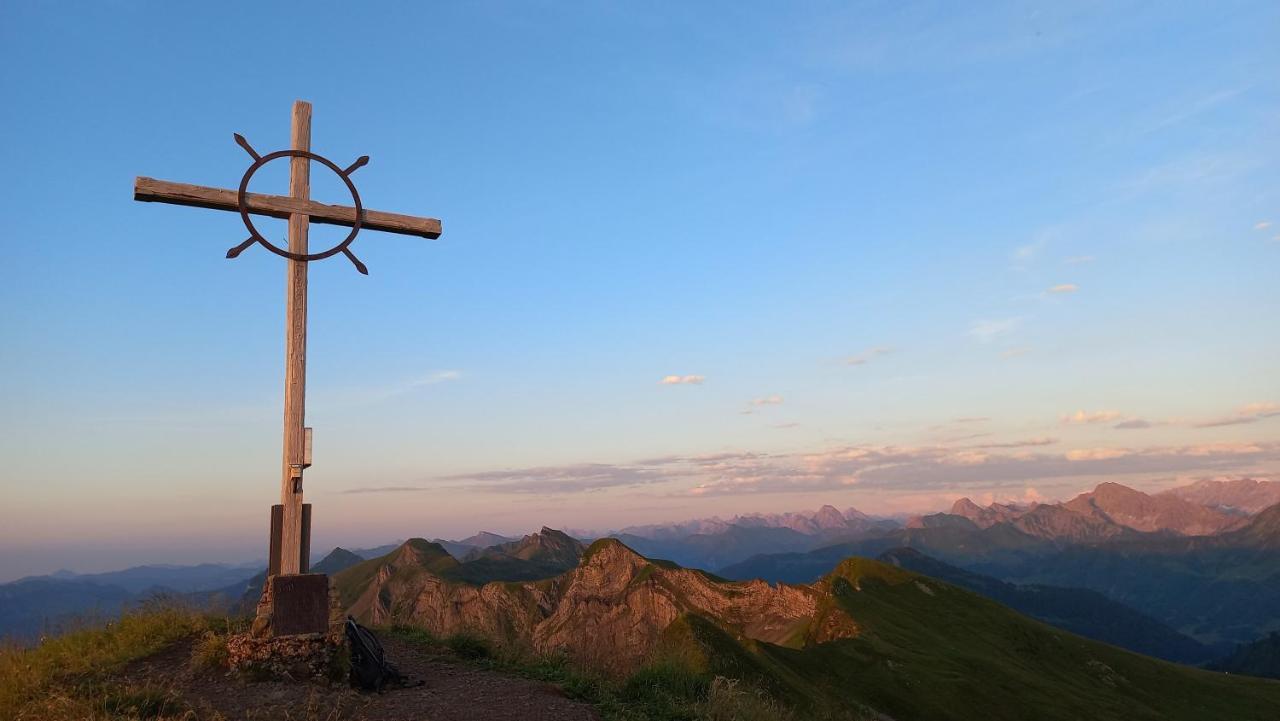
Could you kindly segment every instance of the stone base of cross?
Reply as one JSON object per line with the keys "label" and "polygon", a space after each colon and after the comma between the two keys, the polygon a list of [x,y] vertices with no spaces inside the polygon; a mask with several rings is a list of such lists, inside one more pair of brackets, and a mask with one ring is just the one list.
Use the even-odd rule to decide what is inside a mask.
{"label": "stone base of cross", "polygon": [[[134,199],[239,212],[250,237],[227,251],[227,258],[234,258],[256,243],[287,259],[285,338],[284,434],[279,504],[272,508],[269,540],[269,576],[308,578],[311,507],[303,502],[303,471],[311,465],[311,434],[304,421],[306,365],[307,263],[341,253],[364,275],[368,272],[349,247],[361,228],[435,239],[442,233],[440,220],[365,209],[350,176],[369,161],[365,155],[344,168],[311,151],[311,104],[296,100],[293,107],[290,149],[261,155],[238,133],[234,140],[254,159],[236,191],[138,177],[135,181]],[[320,575],[317,580],[274,583],[272,626],[279,635],[325,631],[305,618],[319,619],[319,615],[306,610],[328,605],[327,581]],[[310,162],[318,162],[338,175],[352,195],[353,206],[322,204],[310,199]],[[286,157],[290,163],[289,196],[248,193],[248,186],[253,175],[265,164]],[[339,245],[318,253],[308,252],[308,227],[312,221],[350,227],[350,233]],[[257,231],[250,216],[261,215],[288,219],[288,250],[275,246]]]}

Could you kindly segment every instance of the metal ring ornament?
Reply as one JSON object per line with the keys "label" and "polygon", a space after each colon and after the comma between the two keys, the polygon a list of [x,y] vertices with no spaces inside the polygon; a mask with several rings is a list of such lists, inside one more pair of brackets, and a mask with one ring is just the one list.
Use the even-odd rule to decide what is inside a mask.
{"label": "metal ring ornament", "polygon": [[[363,210],[361,200],[356,188],[346,172],[328,159],[312,152],[300,150],[279,150],[257,158],[255,162],[247,169],[240,183],[237,196],[238,209],[243,222],[250,233],[250,238],[277,255],[296,261],[305,262],[324,259],[346,250],[361,229]],[[248,185],[253,175],[268,162],[283,157],[298,157],[319,162],[326,166],[334,172],[343,180],[352,196],[355,212],[354,222],[348,235],[340,244],[321,253],[299,254],[277,247],[260,234],[251,220],[246,201]]]}

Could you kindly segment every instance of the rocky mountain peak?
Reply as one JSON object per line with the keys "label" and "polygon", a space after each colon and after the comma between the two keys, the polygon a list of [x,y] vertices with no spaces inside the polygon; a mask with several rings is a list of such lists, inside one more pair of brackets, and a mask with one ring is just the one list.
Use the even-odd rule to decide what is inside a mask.
{"label": "rocky mountain peak", "polygon": [[311,573],[333,574],[359,563],[364,560],[361,556],[340,547],[336,547],[320,561],[312,565],[310,569]]}
{"label": "rocky mountain peak", "polygon": [[1161,492],[1158,496],[1175,496],[1194,503],[1227,512],[1249,514],[1257,513],[1270,506],[1280,503],[1280,482],[1261,480],[1250,478],[1238,479],[1202,479],[1190,485],[1178,487]]}
{"label": "rocky mountain peak", "polygon": [[584,552],[581,557],[581,568],[590,568],[633,572],[639,568],[649,563],[648,560],[615,538],[602,538],[593,542]]}
{"label": "rocky mountain peak", "polygon": [[1125,527],[1142,532],[1170,531],[1183,535],[1197,536],[1215,534],[1241,524],[1238,516],[1194,503],[1173,495],[1150,495],[1114,482],[1100,483],[1092,492],[1082,494],[1064,504],[1065,508],[1082,514],[1099,516]]}
{"label": "rocky mountain peak", "polygon": [[824,505],[814,516],[814,521],[818,528],[823,529],[831,529],[842,528],[846,526],[846,518],[839,510],[830,505]]}

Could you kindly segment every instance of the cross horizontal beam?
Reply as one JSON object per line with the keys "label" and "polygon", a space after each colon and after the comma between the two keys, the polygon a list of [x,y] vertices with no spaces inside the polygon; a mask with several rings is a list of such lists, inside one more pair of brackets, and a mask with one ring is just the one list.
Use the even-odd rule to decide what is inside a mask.
{"label": "cross horizontal beam", "polygon": [[[138,201],[157,202],[239,212],[237,191],[161,180],[140,176],[135,179],[134,199]],[[287,219],[294,213],[309,215],[311,222],[351,227],[354,223],[355,210],[352,206],[331,205],[309,200],[266,194],[246,193],[246,203],[249,213]],[[422,218],[387,212],[364,209],[361,226],[366,229],[437,239],[442,233],[441,221],[433,218]]]}

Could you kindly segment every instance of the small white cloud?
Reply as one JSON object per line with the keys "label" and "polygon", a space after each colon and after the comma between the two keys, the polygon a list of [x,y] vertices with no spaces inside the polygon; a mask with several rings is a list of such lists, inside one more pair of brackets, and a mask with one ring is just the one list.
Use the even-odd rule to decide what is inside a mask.
{"label": "small white cloud", "polygon": [[984,320],[975,321],[968,332],[972,336],[984,342],[988,342],[1000,336],[1013,332],[1020,322],[1021,318],[1008,318],[1006,319]]}
{"label": "small white cloud", "polygon": [[658,382],[663,385],[681,385],[685,384],[700,385],[705,381],[705,376],[701,375],[666,375]]}
{"label": "small white cloud", "polygon": [[848,365],[855,366],[864,365],[874,358],[891,352],[892,348],[884,346],[877,346],[869,349],[860,354],[846,358],[844,362]]}
{"label": "small white cloud", "polygon": [[1121,448],[1094,448],[1092,449],[1081,449],[1068,451],[1065,455],[1066,459],[1070,461],[1098,461],[1114,459],[1130,455],[1131,451]]}
{"label": "small white cloud", "polygon": [[452,370],[444,370],[429,375],[416,380],[411,384],[415,387],[427,386],[459,379],[462,375],[460,371]]}
{"label": "small white cloud", "polygon": [[1062,416],[1061,420],[1063,424],[1094,424],[1120,420],[1124,417],[1122,413],[1112,410],[1105,410],[1090,412],[1079,410],[1073,414],[1069,414]]}
{"label": "small white cloud", "polygon": [[1255,230],[1266,230],[1272,226],[1272,222],[1268,220],[1264,220],[1256,223],[1253,226]]}
{"label": "small white cloud", "polygon": [[1016,347],[1014,348],[1010,348],[1005,350],[1000,353],[1000,357],[1006,360],[1026,355],[1033,350],[1029,347]]}
{"label": "small white cloud", "polygon": [[1055,285],[1046,290],[1047,292],[1053,294],[1064,294],[1073,293],[1078,290],[1078,285],[1070,283],[1061,284]]}
{"label": "small white cloud", "polygon": [[754,399],[748,402],[748,407],[739,413],[747,415],[753,414],[757,408],[766,406],[779,405],[785,401],[782,396],[774,394],[764,397]]}
{"label": "small white cloud", "polygon": [[1032,260],[1043,249],[1047,242],[1047,238],[1041,237],[1030,243],[1019,246],[1014,250],[1013,256],[1015,260],[1023,262]]}

